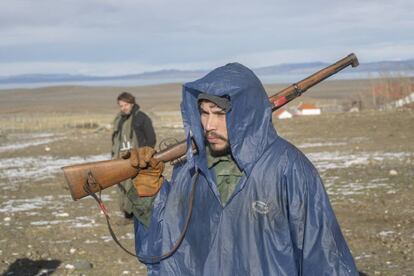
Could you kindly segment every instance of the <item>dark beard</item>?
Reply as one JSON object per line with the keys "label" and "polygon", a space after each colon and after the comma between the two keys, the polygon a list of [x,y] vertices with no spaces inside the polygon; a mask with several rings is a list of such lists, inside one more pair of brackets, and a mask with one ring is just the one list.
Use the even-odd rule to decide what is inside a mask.
{"label": "dark beard", "polygon": [[[205,139],[205,145],[206,143],[210,151],[211,156],[216,157],[224,156],[229,154],[230,152],[230,146],[227,139],[226,139],[220,135],[219,135],[214,132],[212,132],[213,135],[222,140],[226,142],[226,146],[222,149],[221,150],[217,150],[213,149],[211,145],[208,141],[209,140]],[[207,135],[207,133],[205,133],[205,138]]]}
{"label": "dark beard", "polygon": [[134,104],[129,113],[125,113],[121,111],[121,115],[123,118],[127,118],[134,112],[139,108],[137,104]]}
{"label": "dark beard", "polygon": [[211,147],[210,143],[207,142],[207,145],[210,151],[211,156],[216,157],[226,156],[226,155],[230,154],[230,147],[228,143],[227,144],[225,148],[221,150],[215,150]]}

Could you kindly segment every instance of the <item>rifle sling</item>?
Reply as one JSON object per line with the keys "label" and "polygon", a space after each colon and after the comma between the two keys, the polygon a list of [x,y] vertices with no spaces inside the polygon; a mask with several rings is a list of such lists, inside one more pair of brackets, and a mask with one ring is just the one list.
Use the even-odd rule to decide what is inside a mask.
{"label": "rifle sling", "polygon": [[[83,188],[86,193],[94,198],[97,202],[105,217],[107,224],[108,229],[111,236],[117,245],[128,254],[134,257],[137,257],[141,262],[146,263],[152,264],[159,263],[160,261],[169,257],[176,251],[183,240],[186,232],[188,228],[192,213],[194,200],[195,190],[196,183],[198,182],[199,172],[197,171],[193,179],[191,187],[191,192],[190,196],[188,200],[188,211],[184,226],[181,232],[179,237],[175,243],[171,250],[159,256],[136,255],[128,250],[121,244],[113,230],[111,225],[110,220],[109,214],[101,198],[101,186],[97,183],[95,178],[89,170],[87,180]],[[92,187],[97,185],[99,188],[99,196],[92,192],[91,186]]]}

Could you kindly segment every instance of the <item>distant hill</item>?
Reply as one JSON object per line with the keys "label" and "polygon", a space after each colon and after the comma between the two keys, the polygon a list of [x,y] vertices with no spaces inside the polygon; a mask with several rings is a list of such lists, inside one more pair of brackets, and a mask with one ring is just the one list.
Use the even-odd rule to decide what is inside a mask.
{"label": "distant hill", "polygon": [[[362,63],[357,67],[352,69],[353,72],[366,73],[370,73],[405,72],[414,71],[414,58],[409,60],[399,61],[382,61],[378,62]],[[329,63],[317,62],[311,63],[306,63],[284,64],[266,67],[258,68],[254,70],[258,75],[281,74],[309,73],[311,73],[330,65]]]}
{"label": "distant hill", "polygon": [[[169,70],[164,70],[134,74],[114,76],[99,76],[83,75],[61,74],[29,74],[9,76],[0,76],[0,88],[9,87],[50,85],[73,84],[108,85],[117,85],[124,84],[137,85],[154,84],[174,82],[185,82],[204,76],[209,70],[182,70],[173,69]],[[317,62],[311,62],[309,63],[301,63],[285,64],[256,68],[252,70],[265,82],[272,83],[288,82],[292,80],[298,80],[329,65],[329,63]],[[347,69],[340,73],[340,78],[344,79],[357,78],[365,78],[371,75],[375,75],[400,73],[405,75],[414,76],[414,59],[399,61],[382,61],[378,62],[362,63],[357,68]]]}

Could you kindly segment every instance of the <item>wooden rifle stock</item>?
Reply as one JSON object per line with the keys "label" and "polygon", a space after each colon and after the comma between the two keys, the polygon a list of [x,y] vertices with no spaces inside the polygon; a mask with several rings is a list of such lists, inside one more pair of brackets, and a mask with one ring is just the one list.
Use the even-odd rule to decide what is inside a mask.
{"label": "wooden rifle stock", "polygon": [[[130,165],[129,159],[117,159],[115,160],[101,161],[68,166],[62,168],[73,199],[77,200],[90,194],[85,188],[87,187],[90,191],[94,193],[119,183],[123,181],[136,176],[139,171]],[[310,88],[329,77],[349,66],[355,67],[359,65],[358,59],[355,54],[351,54],[346,57],[323,69],[315,73],[299,82],[288,87],[269,97],[269,100],[272,104],[272,111],[276,110],[302,94]],[[171,162],[184,158],[187,150],[187,144],[185,140],[156,153],[153,157],[164,162]],[[196,147],[193,141],[192,146],[194,151],[196,151]]]}
{"label": "wooden rifle stock", "polygon": [[[137,176],[138,170],[130,165],[130,159],[115,159],[112,160],[93,162],[67,166],[62,168],[67,183],[72,196],[73,200],[78,200],[90,194],[85,188],[87,185],[91,192],[95,193],[133,177]],[[182,141],[161,151],[157,152],[153,157],[164,162],[171,162],[185,156],[187,146],[186,141]],[[193,148],[195,151],[195,145],[193,142]]]}
{"label": "wooden rifle stock", "polygon": [[[135,176],[138,172],[138,170],[130,165],[129,159],[116,159],[114,160],[100,161],[68,166],[62,168],[67,183],[72,196],[73,200],[77,200],[86,196],[89,194],[85,189],[85,185],[89,184],[90,191],[94,193],[109,187]],[[93,181],[87,181],[91,175],[93,177]]]}

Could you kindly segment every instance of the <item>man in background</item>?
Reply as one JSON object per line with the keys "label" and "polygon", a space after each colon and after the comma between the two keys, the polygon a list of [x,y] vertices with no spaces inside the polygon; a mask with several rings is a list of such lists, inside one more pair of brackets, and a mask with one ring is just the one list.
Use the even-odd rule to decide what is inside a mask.
{"label": "man in background", "polygon": [[[115,118],[114,123],[114,129],[112,135],[112,158],[115,159],[122,157],[123,154],[127,153],[129,149],[147,146],[154,147],[156,143],[156,138],[151,119],[145,113],[141,111],[139,105],[137,104],[133,95],[127,92],[122,92],[117,98],[117,104],[119,105],[120,111]],[[128,199],[127,194],[133,185],[131,178],[118,184],[118,194],[120,210],[123,213],[124,219],[121,223],[125,224],[132,221],[133,215],[133,203]]]}

